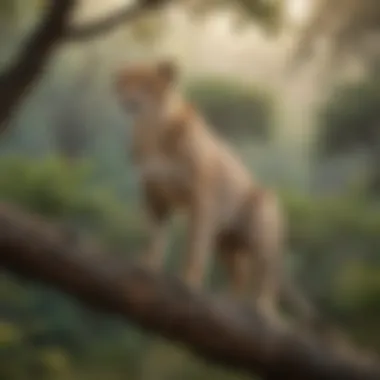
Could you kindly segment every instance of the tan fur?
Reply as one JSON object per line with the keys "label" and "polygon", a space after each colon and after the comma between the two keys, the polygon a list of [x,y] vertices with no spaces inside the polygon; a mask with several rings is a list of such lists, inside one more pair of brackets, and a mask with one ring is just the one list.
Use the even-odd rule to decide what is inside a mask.
{"label": "tan fur", "polygon": [[182,274],[182,278],[195,289],[201,287],[213,252],[222,260],[229,278],[229,292],[236,297],[243,296],[252,286],[256,291],[255,297],[262,310],[272,312],[277,301],[279,270],[283,270],[281,264],[282,226],[281,215],[275,194],[258,186],[244,166],[232,151],[208,126],[200,114],[183,99],[176,87],[175,77],[166,77],[160,69],[165,66],[172,75],[176,71],[168,62],[156,65],[139,65],[126,67],[117,75],[116,86],[121,102],[128,107],[130,101],[140,103],[139,111],[135,112],[133,131],[133,158],[140,175],[140,183],[146,208],[150,216],[151,239],[143,260],[154,269],[160,269],[164,259],[167,229],[165,224],[172,213],[182,209],[188,216],[188,233]]}

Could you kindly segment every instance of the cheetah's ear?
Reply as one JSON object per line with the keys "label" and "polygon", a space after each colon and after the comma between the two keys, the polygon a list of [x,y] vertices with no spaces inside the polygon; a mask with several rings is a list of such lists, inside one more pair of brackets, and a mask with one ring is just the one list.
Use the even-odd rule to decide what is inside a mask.
{"label": "cheetah's ear", "polygon": [[179,69],[177,65],[174,61],[168,60],[162,60],[164,61],[160,61],[157,65],[157,68],[160,75],[162,77],[169,83],[174,83],[178,80]]}

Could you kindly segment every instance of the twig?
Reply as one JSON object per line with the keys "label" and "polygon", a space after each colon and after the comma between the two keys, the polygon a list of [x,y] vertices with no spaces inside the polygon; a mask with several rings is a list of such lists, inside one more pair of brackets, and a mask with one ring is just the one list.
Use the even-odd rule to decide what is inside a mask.
{"label": "twig", "polygon": [[45,67],[45,63],[52,53],[56,46],[56,42],[63,36],[69,16],[75,4],[75,0],[52,0],[40,24],[27,40],[24,45],[14,63],[9,66],[0,76],[0,133],[4,130],[13,110],[20,102],[27,93],[34,81],[39,75]]}

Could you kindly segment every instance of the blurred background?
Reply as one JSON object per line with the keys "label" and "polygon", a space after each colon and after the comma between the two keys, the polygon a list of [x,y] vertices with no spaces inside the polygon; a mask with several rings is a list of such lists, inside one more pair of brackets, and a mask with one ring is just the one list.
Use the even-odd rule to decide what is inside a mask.
{"label": "blurred background", "polygon": [[[380,3],[376,0],[224,0],[200,1],[174,1],[166,7],[120,25],[110,33],[80,42],[64,43],[58,49],[11,120],[10,126],[0,139],[0,197],[60,223],[85,237],[94,236],[112,251],[134,257],[146,239],[135,175],[129,157],[130,121],[120,108],[111,87],[111,77],[116,68],[129,61],[172,57],[182,66],[182,89],[221,135],[231,143],[257,178],[279,192],[289,219],[288,268],[308,296],[359,345],[380,352],[380,42]],[[0,273],[0,380],[189,379],[243,379],[243,374],[208,365],[174,344],[163,342],[158,354],[145,358],[152,336],[122,321],[89,312],[69,298],[45,288]],[[6,68],[39,20],[48,0],[0,0],[0,67]],[[123,0],[81,0],[74,16],[77,22],[93,20],[125,4]],[[175,220],[167,270],[174,271],[181,258],[181,243],[184,239],[182,220]],[[217,266],[210,274],[208,285],[216,289],[225,279]]]}

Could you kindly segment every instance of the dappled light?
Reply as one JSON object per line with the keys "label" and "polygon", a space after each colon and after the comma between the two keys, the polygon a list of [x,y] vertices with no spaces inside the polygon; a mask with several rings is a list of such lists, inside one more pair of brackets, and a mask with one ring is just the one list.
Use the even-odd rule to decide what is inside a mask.
{"label": "dappled light", "polygon": [[[0,380],[70,380],[249,379],[379,379],[380,318],[380,1],[376,0],[135,0],[0,0]],[[269,287],[280,284],[278,305],[273,310],[263,284]],[[271,263],[277,282],[263,281]],[[169,200],[176,206],[171,219],[167,218]],[[296,299],[303,314],[293,310],[290,300]],[[247,251],[255,253],[256,261],[243,260]],[[247,299],[241,296],[243,282],[249,285]],[[282,255],[273,266],[274,252]],[[162,231],[164,223],[168,233],[165,241]]]}

